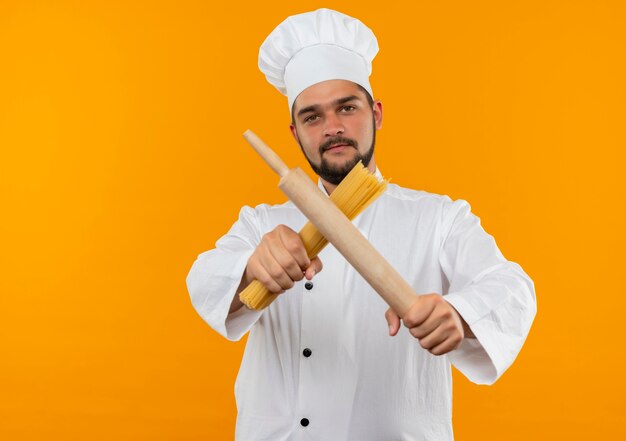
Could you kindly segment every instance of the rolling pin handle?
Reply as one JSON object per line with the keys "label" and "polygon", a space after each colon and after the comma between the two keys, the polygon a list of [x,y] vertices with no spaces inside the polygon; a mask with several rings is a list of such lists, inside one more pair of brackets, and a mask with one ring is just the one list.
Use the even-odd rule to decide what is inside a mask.
{"label": "rolling pin handle", "polygon": [[287,175],[289,168],[275,152],[269,147],[254,133],[250,130],[246,130],[243,135],[246,140],[264,160],[281,178]]}

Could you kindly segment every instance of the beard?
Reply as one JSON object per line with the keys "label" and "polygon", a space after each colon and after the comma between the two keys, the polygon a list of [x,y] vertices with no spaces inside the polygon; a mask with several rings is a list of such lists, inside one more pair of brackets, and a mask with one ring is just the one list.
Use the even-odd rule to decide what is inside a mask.
{"label": "beard", "polygon": [[[315,164],[306,154],[305,150],[299,141],[301,149],[314,172],[322,179],[334,185],[338,185],[360,160],[366,168],[369,165],[374,153],[376,134],[376,130],[374,125],[373,129],[372,142],[370,148],[362,155],[358,150],[358,143],[354,139],[338,136],[330,138],[318,147],[321,160],[320,164]],[[353,157],[342,164],[334,165],[328,162],[324,156],[324,152],[329,149],[331,145],[340,143],[347,145],[355,149],[356,153]]]}

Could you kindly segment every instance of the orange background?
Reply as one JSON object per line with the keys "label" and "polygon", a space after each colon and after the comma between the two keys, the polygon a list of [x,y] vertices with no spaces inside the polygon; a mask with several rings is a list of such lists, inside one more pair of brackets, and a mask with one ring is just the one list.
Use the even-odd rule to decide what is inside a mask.
{"label": "orange background", "polygon": [[245,144],[240,134],[249,127],[257,132],[291,165],[309,169],[289,135],[287,102],[266,82],[256,66],[257,49],[267,34],[287,16],[324,5],[360,18],[376,32],[382,50],[374,62],[373,89],[385,106],[385,124],[378,138],[377,161],[383,174],[401,185],[467,199],[508,258],[520,263],[536,282],[539,312],[526,344],[515,364],[493,387],[474,386],[455,371],[454,426],[457,440],[619,439],[625,437],[624,312],[624,164],[626,101],[626,9],[623,1],[545,1],[363,2],[232,2],[20,1],[0,3],[0,198],[1,203],[0,304],[0,440],[183,440],[232,439],[236,412],[232,390],[244,344],[227,342],[207,327],[191,307],[184,280],[196,255],[207,249],[230,227],[242,205],[283,202],[275,176]]}

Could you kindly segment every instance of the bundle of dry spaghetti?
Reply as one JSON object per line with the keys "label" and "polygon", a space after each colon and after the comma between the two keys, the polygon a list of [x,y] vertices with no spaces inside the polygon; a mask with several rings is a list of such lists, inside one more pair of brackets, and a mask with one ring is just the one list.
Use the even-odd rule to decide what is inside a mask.
{"label": "bundle of dry spaghetti", "polygon": [[[330,195],[330,199],[345,215],[351,221],[385,191],[388,181],[380,180],[370,172],[359,162],[342,181]],[[250,309],[260,310],[268,306],[278,295],[270,292],[259,281],[255,280],[240,294],[240,300]],[[311,259],[317,256],[328,242],[309,220],[299,233],[308,255]]]}

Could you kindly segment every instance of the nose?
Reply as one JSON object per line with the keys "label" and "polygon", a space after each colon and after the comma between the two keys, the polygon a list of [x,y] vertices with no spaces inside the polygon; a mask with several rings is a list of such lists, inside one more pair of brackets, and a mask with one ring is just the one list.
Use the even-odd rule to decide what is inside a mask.
{"label": "nose", "polygon": [[324,131],[324,135],[329,137],[343,134],[345,129],[340,118],[336,114],[332,113],[327,115],[325,119]]}

